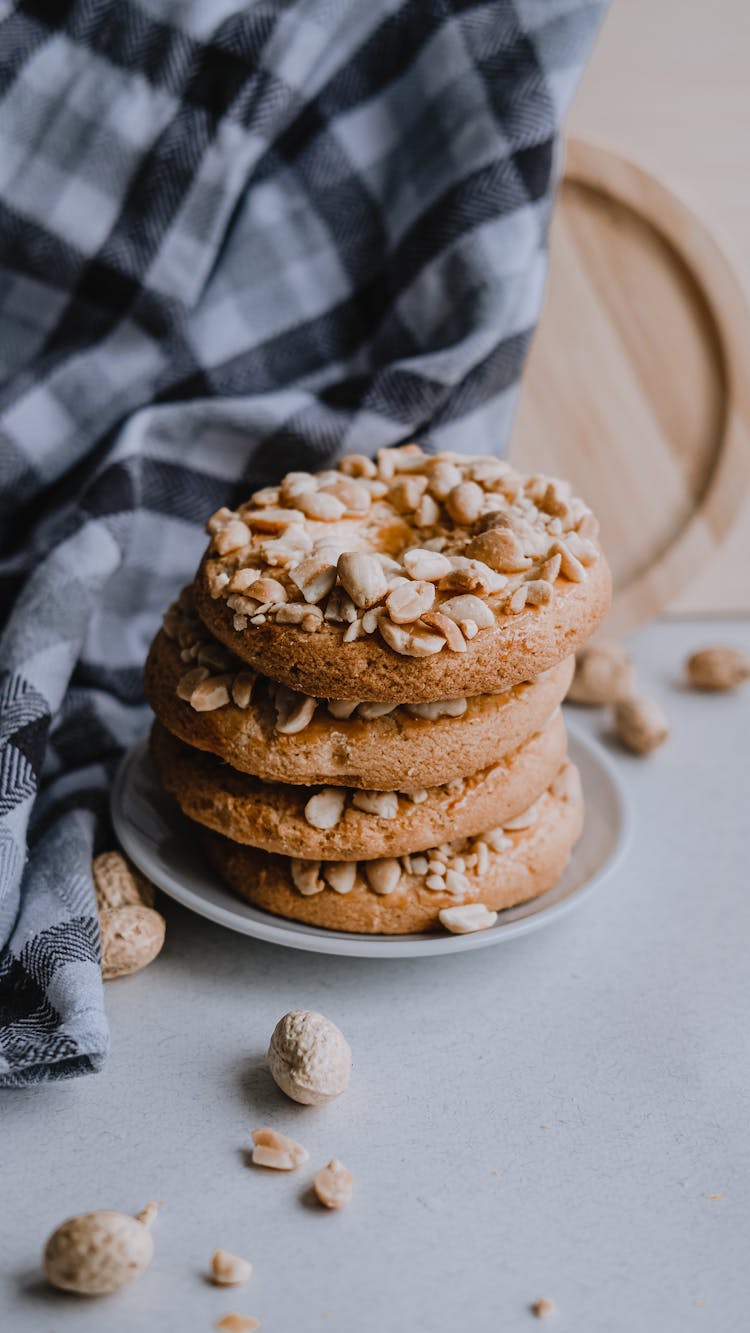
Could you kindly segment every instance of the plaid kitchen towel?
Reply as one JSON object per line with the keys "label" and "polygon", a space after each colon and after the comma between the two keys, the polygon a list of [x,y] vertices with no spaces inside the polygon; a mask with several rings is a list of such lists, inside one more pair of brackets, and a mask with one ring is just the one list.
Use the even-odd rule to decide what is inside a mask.
{"label": "plaid kitchen towel", "polygon": [[0,589],[4,627],[0,657],[0,1082],[17,1085],[99,1069],[107,1050],[91,854],[113,844],[106,799],[117,757],[147,727],[140,668],[161,612],[197,564],[205,515],[291,468],[322,468],[342,450],[369,451],[419,435],[431,447],[500,451],[506,439],[524,357],[540,306],[557,131],[601,16],[603,0],[254,0],[26,0],[0,8]]}

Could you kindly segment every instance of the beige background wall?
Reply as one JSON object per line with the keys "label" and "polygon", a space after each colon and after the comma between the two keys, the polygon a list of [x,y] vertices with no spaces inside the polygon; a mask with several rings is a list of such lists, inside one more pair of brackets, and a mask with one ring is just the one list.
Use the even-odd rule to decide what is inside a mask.
{"label": "beige background wall", "polygon": [[[722,245],[746,290],[750,291],[750,4],[745,0],[614,0],[571,111],[568,131],[624,153],[654,173],[696,211]],[[726,612],[750,614],[750,500],[716,561],[677,599],[673,609],[682,612]]]}

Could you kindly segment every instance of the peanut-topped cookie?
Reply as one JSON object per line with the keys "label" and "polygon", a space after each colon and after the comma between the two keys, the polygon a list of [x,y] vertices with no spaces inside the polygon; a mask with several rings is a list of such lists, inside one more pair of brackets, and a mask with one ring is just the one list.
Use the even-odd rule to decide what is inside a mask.
{"label": "peanut-topped cookie", "polygon": [[434,787],[449,777],[467,776],[495,762],[543,727],[568,691],[574,664],[570,657],[533,681],[518,683],[503,693],[408,704],[333,700],[301,694],[256,673],[214,639],[195,613],[191,590],[186,588],[165,615],[163,627],[153,642],[144,671],[147,696],[162,725],[190,746],[211,752],[239,770],[269,781],[302,784],[328,783],[374,789]]}
{"label": "peanut-topped cookie", "polygon": [[232,841],[299,858],[326,860],[355,860],[399,855],[479,832],[524,812],[554,778],[565,757],[568,738],[559,709],[544,728],[511,752],[470,777],[454,777],[436,787],[384,790],[328,785],[305,786],[267,782],[237,771],[209,754],[189,747],[155,722],[151,737],[151,755],[162,785],[191,819],[220,833]]}
{"label": "peanut-topped cookie", "polygon": [[554,885],[564,869],[582,827],[583,805],[577,769],[566,761],[548,788],[523,814],[485,832],[456,841],[447,841],[417,854],[368,860],[307,860],[269,854],[206,830],[201,837],[212,865],[240,896],[271,913],[331,929],[364,933],[400,934],[438,929],[441,910],[479,902],[496,912],[544,893]]}
{"label": "peanut-topped cookie", "polygon": [[208,522],[211,541],[195,582],[197,612],[214,635],[238,657],[296,691],[328,699],[417,703],[502,691],[555,665],[588,638],[606,613],[610,596],[610,574],[596,538],[598,526],[590,509],[562,482],[540,475],[522,476],[501,459],[444,453],[430,457],[415,445],[379,451],[376,462],[359,454],[343,458],[337,468],[315,474],[290,472],[279,485],[258,491],[236,511],[219,510]]}

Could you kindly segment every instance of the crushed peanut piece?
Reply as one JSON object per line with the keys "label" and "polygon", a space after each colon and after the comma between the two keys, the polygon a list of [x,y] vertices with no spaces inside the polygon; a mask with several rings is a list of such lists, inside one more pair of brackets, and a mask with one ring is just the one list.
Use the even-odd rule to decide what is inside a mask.
{"label": "crushed peanut piece", "polygon": [[322,874],[325,881],[334,891],[340,894],[345,894],[351,891],[355,886],[357,869],[357,863],[353,861],[340,861],[338,862],[324,862],[322,869]]}
{"label": "crushed peanut piece", "polygon": [[211,1260],[211,1280],[215,1285],[226,1286],[242,1285],[248,1282],[252,1273],[252,1266],[250,1262],[223,1249],[217,1249],[213,1254]]}
{"label": "crushed peanut piece", "polygon": [[342,818],[346,797],[345,789],[328,787],[323,789],[308,800],[304,810],[304,816],[307,823],[313,827],[322,830],[326,830],[336,827]]}
{"label": "crushed peanut piece", "polygon": [[278,608],[276,615],[276,623],[283,624],[302,625],[310,617],[319,618],[322,624],[323,615],[319,608],[308,603],[295,601],[286,603]]}
{"label": "crushed peanut piece", "polygon": [[349,1202],[352,1196],[353,1180],[351,1172],[336,1158],[332,1158],[327,1165],[316,1172],[313,1179],[313,1187],[318,1200],[326,1207],[330,1209],[337,1209]]}
{"label": "crushed peanut piece", "polygon": [[345,513],[354,516],[366,513],[371,504],[371,495],[367,488],[351,478],[338,476],[336,480],[321,487],[320,493],[333,495],[344,505]]}
{"label": "crushed peanut piece", "polygon": [[387,715],[392,712],[399,706],[395,703],[372,701],[361,702],[357,707],[358,715],[365,720],[372,720]]}
{"label": "crushed peanut piece", "polygon": [[289,577],[302,594],[306,603],[317,604],[332,591],[336,581],[336,565],[323,556],[314,553],[290,571]]}
{"label": "crushed peanut piece", "polygon": [[398,797],[396,792],[357,790],[352,797],[352,803],[355,808],[366,813],[386,819],[395,819],[398,814]]}
{"label": "crushed peanut piece", "polygon": [[553,546],[552,553],[561,555],[561,565],[560,572],[563,577],[574,582],[583,582],[586,578],[586,568],[579,559],[575,556],[564,542],[558,542]]}
{"label": "crushed peanut piece", "polygon": [[413,548],[405,552],[403,559],[404,568],[412,578],[419,581],[426,580],[435,582],[450,573],[452,568],[450,560],[440,553],[421,548]]}
{"label": "crushed peanut piece", "polygon": [[249,527],[240,519],[231,519],[226,525],[219,529],[213,539],[213,545],[217,553],[223,556],[247,546],[251,540],[251,533]]}
{"label": "crushed peanut piece", "polygon": [[465,638],[456,622],[440,611],[428,611],[422,615],[423,622],[427,625],[438,630],[444,636],[451,651],[462,653],[467,651]]}
{"label": "crushed peanut piece", "polygon": [[549,603],[552,599],[554,590],[551,583],[542,579],[530,580],[526,585],[526,600],[528,605],[543,605]]}
{"label": "crushed peanut piece", "polygon": [[464,627],[467,621],[471,621],[481,629],[490,627],[495,624],[495,618],[493,612],[481,598],[471,594],[449,598],[440,607],[441,613],[457,623],[460,627]]}
{"label": "crushed peanut piece", "polygon": [[214,1327],[224,1333],[254,1333],[262,1327],[259,1320],[253,1317],[232,1312],[217,1320]]}
{"label": "crushed peanut piece", "polygon": [[320,876],[320,862],[294,858],[290,858],[290,872],[295,888],[304,896],[313,896],[324,890],[325,885]]}
{"label": "crushed peanut piece", "polygon": [[441,651],[447,645],[444,637],[429,633],[426,628],[420,628],[420,622],[416,622],[408,631],[405,627],[396,625],[383,616],[377,624],[384,641],[396,651],[403,655],[415,657],[429,656]]}
{"label": "crushed peanut piece", "polygon": [[461,716],[467,711],[468,701],[464,696],[456,699],[437,701],[419,704],[405,704],[406,710],[413,717],[434,721],[444,716],[453,717]]}
{"label": "crushed peanut piece", "polygon": [[189,698],[190,706],[196,711],[214,711],[228,704],[230,700],[230,688],[232,681],[231,675],[224,675],[220,676],[210,676],[196,685]]}
{"label": "crushed peanut piece", "polygon": [[398,860],[390,858],[384,858],[377,860],[371,860],[364,863],[365,875],[370,888],[376,893],[383,895],[391,894],[398,886],[401,878],[401,866]]}
{"label": "crushed peanut piece", "polygon": [[296,734],[304,729],[310,723],[317,707],[317,700],[308,696],[300,694],[285,687],[277,687],[274,700],[277,715],[275,729],[282,734]]}
{"label": "crushed peanut piece", "polygon": [[249,707],[257,676],[250,670],[243,670],[235,675],[231,687],[231,697],[234,705],[244,710]]}
{"label": "crushed peanut piece", "polygon": [[446,507],[449,514],[457,524],[467,525],[474,523],[480,516],[484,503],[484,493],[481,487],[474,481],[465,481],[453,487],[446,498]]}
{"label": "crushed peanut piece", "polygon": [[410,624],[420,619],[425,613],[429,612],[435,599],[435,585],[428,581],[409,581],[405,580],[388,593],[385,604],[389,617],[397,624]]}
{"label": "crushed peanut piece", "polygon": [[497,919],[497,912],[492,911],[483,904],[477,902],[443,909],[438,913],[441,924],[452,933],[461,934],[473,933],[487,929],[493,926]]}
{"label": "crushed peanut piece", "polygon": [[381,565],[376,556],[363,552],[346,552],[339,557],[337,568],[338,576],[345,590],[357,606],[365,610],[371,608],[384,599],[388,588],[386,576]]}
{"label": "crushed peanut piece", "polygon": [[350,454],[342,457],[338,463],[339,470],[347,476],[355,477],[375,478],[378,469],[370,458],[361,454]]}
{"label": "crushed peanut piece", "polygon": [[257,1165],[283,1171],[296,1169],[309,1159],[309,1154],[303,1146],[294,1140],[270,1128],[260,1128],[252,1131],[253,1144],[252,1161]]}
{"label": "crushed peanut piece", "polygon": [[210,674],[209,669],[205,666],[197,666],[182,675],[179,679],[176,688],[176,693],[177,697],[186,702],[190,702],[193,693],[197,686],[207,679]]}

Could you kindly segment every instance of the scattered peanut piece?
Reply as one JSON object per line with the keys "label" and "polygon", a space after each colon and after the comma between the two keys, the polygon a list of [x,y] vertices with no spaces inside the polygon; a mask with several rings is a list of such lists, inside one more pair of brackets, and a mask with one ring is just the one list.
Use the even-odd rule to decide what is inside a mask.
{"label": "scattered peanut piece", "polygon": [[214,1326],[223,1333],[253,1333],[261,1327],[260,1321],[254,1317],[242,1315],[232,1312],[219,1319]]}
{"label": "scattered peanut piece", "polygon": [[102,974],[105,981],[137,972],[151,963],[161,950],[164,944],[166,924],[164,918],[156,911],[145,906],[130,905],[102,911],[99,916],[102,954]]}
{"label": "scattered peanut piece", "polygon": [[278,1170],[294,1170],[309,1159],[309,1154],[303,1146],[294,1140],[269,1128],[260,1128],[252,1131],[253,1144],[252,1159],[254,1164]]}
{"label": "scattered peanut piece", "polygon": [[639,697],[618,702],[614,709],[614,726],[616,735],[622,744],[633,753],[646,754],[664,742],[669,734],[669,723],[661,707],[652,698]]}
{"label": "scattered peanut piece", "polygon": [[738,649],[724,646],[703,649],[694,653],[687,659],[686,668],[688,682],[695,689],[714,692],[730,691],[736,688],[750,677],[750,656]]}
{"label": "scattered peanut piece", "polygon": [[343,1034],[337,1026],[323,1015],[313,1011],[290,1011],[279,1020],[272,1035],[267,1056],[270,1072],[278,1087],[293,1100],[302,1104],[319,1105],[341,1095],[348,1086],[352,1061],[351,1050]]}
{"label": "scattered peanut piece", "polygon": [[223,1249],[217,1249],[211,1257],[211,1280],[215,1285],[224,1286],[233,1286],[242,1285],[248,1282],[252,1273],[252,1266],[250,1262]]}
{"label": "scattered peanut piece", "polygon": [[623,646],[615,642],[602,640],[589,645],[577,654],[574,676],[566,698],[573,703],[592,706],[601,706],[614,704],[634,696],[636,691],[636,677],[632,659]]}
{"label": "scattered peanut piece", "polygon": [[497,912],[493,912],[482,903],[471,903],[443,909],[438,913],[441,924],[452,933],[463,934],[484,930],[494,925],[497,919]]}
{"label": "scattered peanut piece", "polygon": [[535,1301],[531,1306],[531,1311],[536,1318],[545,1318],[555,1314],[557,1309],[554,1301],[549,1298],[543,1297]]}
{"label": "scattered peanut piece", "polygon": [[313,1181],[314,1191],[319,1201],[326,1207],[330,1209],[339,1209],[350,1201],[352,1196],[353,1180],[351,1172],[336,1158],[332,1158],[327,1165],[316,1172]]}
{"label": "scattered peanut piece", "polygon": [[72,1217],[61,1224],[48,1239],[44,1252],[44,1270],[48,1281],[59,1289],[85,1295],[97,1295],[113,1293],[140,1276],[150,1264],[154,1254],[154,1242],[146,1226],[134,1216],[107,1210],[101,1210]]}

